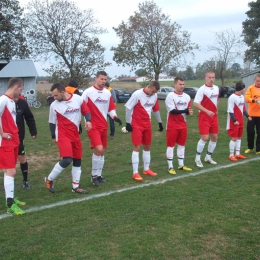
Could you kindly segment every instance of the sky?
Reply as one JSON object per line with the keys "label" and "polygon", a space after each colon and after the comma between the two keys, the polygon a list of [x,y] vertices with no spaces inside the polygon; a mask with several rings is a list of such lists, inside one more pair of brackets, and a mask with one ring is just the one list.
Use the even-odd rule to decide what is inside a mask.
{"label": "sky", "polygon": [[[206,60],[214,56],[214,52],[209,52],[207,47],[214,44],[214,33],[231,29],[237,33],[242,33],[242,22],[248,18],[245,13],[249,10],[248,3],[253,0],[220,0],[216,1],[210,0],[154,0],[157,6],[162,9],[162,13],[169,15],[172,22],[177,22],[182,28],[180,29],[187,31],[191,34],[191,42],[198,44],[200,47],[200,51],[195,51],[195,59],[193,60],[187,56],[187,60],[190,65],[195,67],[198,63],[202,63]],[[118,66],[112,59],[114,54],[110,50],[111,46],[115,47],[120,43],[120,39],[116,35],[112,27],[117,27],[122,21],[127,22],[129,17],[138,11],[138,4],[145,1],[139,0],[124,1],[122,0],[108,0],[110,1],[98,0],[93,1],[85,0],[74,0],[78,7],[82,9],[92,9],[94,14],[95,18],[99,20],[99,24],[102,28],[107,29],[108,33],[99,36],[102,46],[106,47],[105,56],[106,61],[112,62],[112,66],[105,68],[110,77],[118,76],[124,74],[134,76],[134,71],[127,67]],[[35,63],[39,75],[43,76],[47,74],[41,69],[48,66],[48,62]],[[21,6],[24,7],[31,1],[29,0],[19,0]],[[243,65],[241,60],[237,62]]]}

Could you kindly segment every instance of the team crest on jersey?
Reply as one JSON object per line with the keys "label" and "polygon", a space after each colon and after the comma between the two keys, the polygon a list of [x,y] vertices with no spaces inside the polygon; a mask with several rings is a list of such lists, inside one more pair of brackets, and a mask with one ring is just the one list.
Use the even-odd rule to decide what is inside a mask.
{"label": "team crest on jersey", "polygon": [[150,103],[149,101],[145,101],[147,102],[142,106],[147,107],[155,106],[154,105],[154,103]]}
{"label": "team crest on jersey", "polygon": [[244,102],[242,102],[240,101],[238,105],[239,106],[244,106]]}
{"label": "team crest on jersey", "polygon": [[215,98],[219,96],[219,94],[211,94],[210,98]]}
{"label": "team crest on jersey", "polygon": [[68,106],[65,112],[64,111],[64,115],[66,115],[76,113],[80,111],[80,109],[79,108],[75,108]]}
{"label": "team crest on jersey", "polygon": [[99,97],[93,102],[96,103],[107,103],[108,101],[109,100],[102,99]]}
{"label": "team crest on jersey", "polygon": [[181,105],[180,106],[188,104],[187,103],[187,102],[180,100],[177,102],[177,105]]}

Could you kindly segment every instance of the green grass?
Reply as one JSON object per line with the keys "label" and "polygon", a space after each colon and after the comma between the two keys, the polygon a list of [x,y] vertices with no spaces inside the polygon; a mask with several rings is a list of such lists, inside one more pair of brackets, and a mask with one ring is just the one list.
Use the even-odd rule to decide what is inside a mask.
{"label": "green grass", "polygon": [[[220,130],[219,139],[213,157],[218,163],[217,167],[206,164],[203,170],[195,168],[194,161],[196,147],[199,136],[197,125],[197,113],[193,116],[188,117],[189,133],[186,149],[185,164],[194,170],[189,174],[177,170],[177,179],[167,173],[165,133],[158,132],[158,126],[153,115],[153,143],[151,149],[152,160],[151,168],[158,173],[157,177],[144,176],[144,183],[137,183],[131,179],[132,173],[131,159],[132,147],[130,135],[120,133],[120,128],[116,123],[116,133],[114,141],[109,139],[105,159],[104,175],[109,182],[96,189],[90,182],[91,160],[92,153],[89,147],[89,141],[85,133],[81,135],[84,147],[81,186],[90,192],[86,195],[72,194],[70,166],[63,172],[55,182],[56,193],[52,194],[47,191],[43,181],[59,158],[57,147],[51,140],[48,125],[48,106],[43,106],[39,109],[32,109],[37,122],[38,136],[36,140],[31,140],[28,134],[25,141],[30,170],[29,179],[32,188],[29,192],[21,189],[22,177],[18,166],[17,171],[15,195],[26,202],[27,215],[0,219],[1,230],[0,239],[1,244],[0,259],[149,259],[260,259],[260,228],[259,220],[260,210],[259,206],[260,190],[259,160],[246,160],[244,164],[237,164],[229,161],[229,139],[225,130],[226,122],[227,98],[220,99],[219,120]],[[4,190],[2,186],[0,212],[0,218],[6,212]],[[75,202],[40,210],[40,207],[74,199]],[[160,101],[162,118],[165,125],[166,113],[164,101]],[[118,115],[124,121],[124,104],[118,104]],[[246,134],[243,135],[241,151],[246,149]],[[248,159],[258,158],[255,154],[249,154]],[[176,149],[173,166],[177,166]],[[142,161],[140,156],[140,172],[142,168]],[[145,183],[151,186],[140,187]],[[235,167],[220,168],[227,165]],[[155,181],[162,182],[152,186]],[[121,192],[115,192],[120,189],[126,189]],[[201,158],[205,156],[206,148]],[[80,201],[83,198],[90,199]]]}

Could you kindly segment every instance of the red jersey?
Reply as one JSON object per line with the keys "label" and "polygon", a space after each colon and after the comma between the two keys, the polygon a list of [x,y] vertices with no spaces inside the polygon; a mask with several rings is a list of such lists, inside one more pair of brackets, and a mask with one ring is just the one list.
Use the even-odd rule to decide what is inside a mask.
{"label": "red jersey", "polygon": [[56,142],[64,138],[72,140],[79,139],[79,123],[81,120],[81,115],[85,116],[87,113],[91,113],[85,101],[83,101],[82,97],[78,95],[72,95],[71,93],[71,97],[67,100],[60,101],[56,100],[51,104],[50,108],[49,119],[49,123],[56,124]]}
{"label": "red jersey", "polygon": [[3,132],[12,134],[12,137],[10,141],[0,136],[0,147],[11,146],[15,147],[19,145],[20,141],[19,142],[18,129],[16,123],[16,107],[15,103],[12,98],[6,95],[2,95],[0,98],[0,125],[3,131]]}
{"label": "red jersey", "polygon": [[156,112],[160,110],[158,101],[157,94],[151,95],[147,95],[144,90],[145,89],[141,89],[136,91],[135,91],[131,97],[127,102],[125,105],[126,109],[133,110],[131,123],[133,127],[138,128],[150,128],[151,126],[151,111]]}
{"label": "red jersey", "polygon": [[91,113],[91,117],[92,129],[96,129],[103,130],[108,129],[107,118],[107,113],[112,118],[116,117],[116,107],[111,95],[110,91],[106,88],[100,89],[94,86],[92,86],[84,91],[82,95],[83,100],[86,102],[89,108]]}
{"label": "red jersey", "polygon": [[167,96],[165,100],[166,108],[168,113],[167,114],[167,118],[166,129],[171,129],[173,128],[178,129],[182,129],[187,128],[186,117],[186,113],[180,114],[171,114],[170,111],[174,109],[180,110],[184,110],[190,107],[191,107],[191,99],[189,95],[185,93],[177,93],[173,91],[169,94]]}

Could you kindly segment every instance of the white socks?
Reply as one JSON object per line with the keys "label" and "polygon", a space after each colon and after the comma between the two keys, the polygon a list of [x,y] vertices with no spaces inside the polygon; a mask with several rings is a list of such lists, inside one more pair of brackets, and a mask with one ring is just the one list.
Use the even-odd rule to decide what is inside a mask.
{"label": "white socks", "polygon": [[56,164],[51,172],[47,178],[48,180],[53,181],[54,181],[65,168],[61,167],[59,163],[60,162],[56,163]]}
{"label": "white socks", "polygon": [[5,191],[6,199],[9,198],[14,198],[14,177],[8,176],[5,174],[4,175],[4,183]]}

